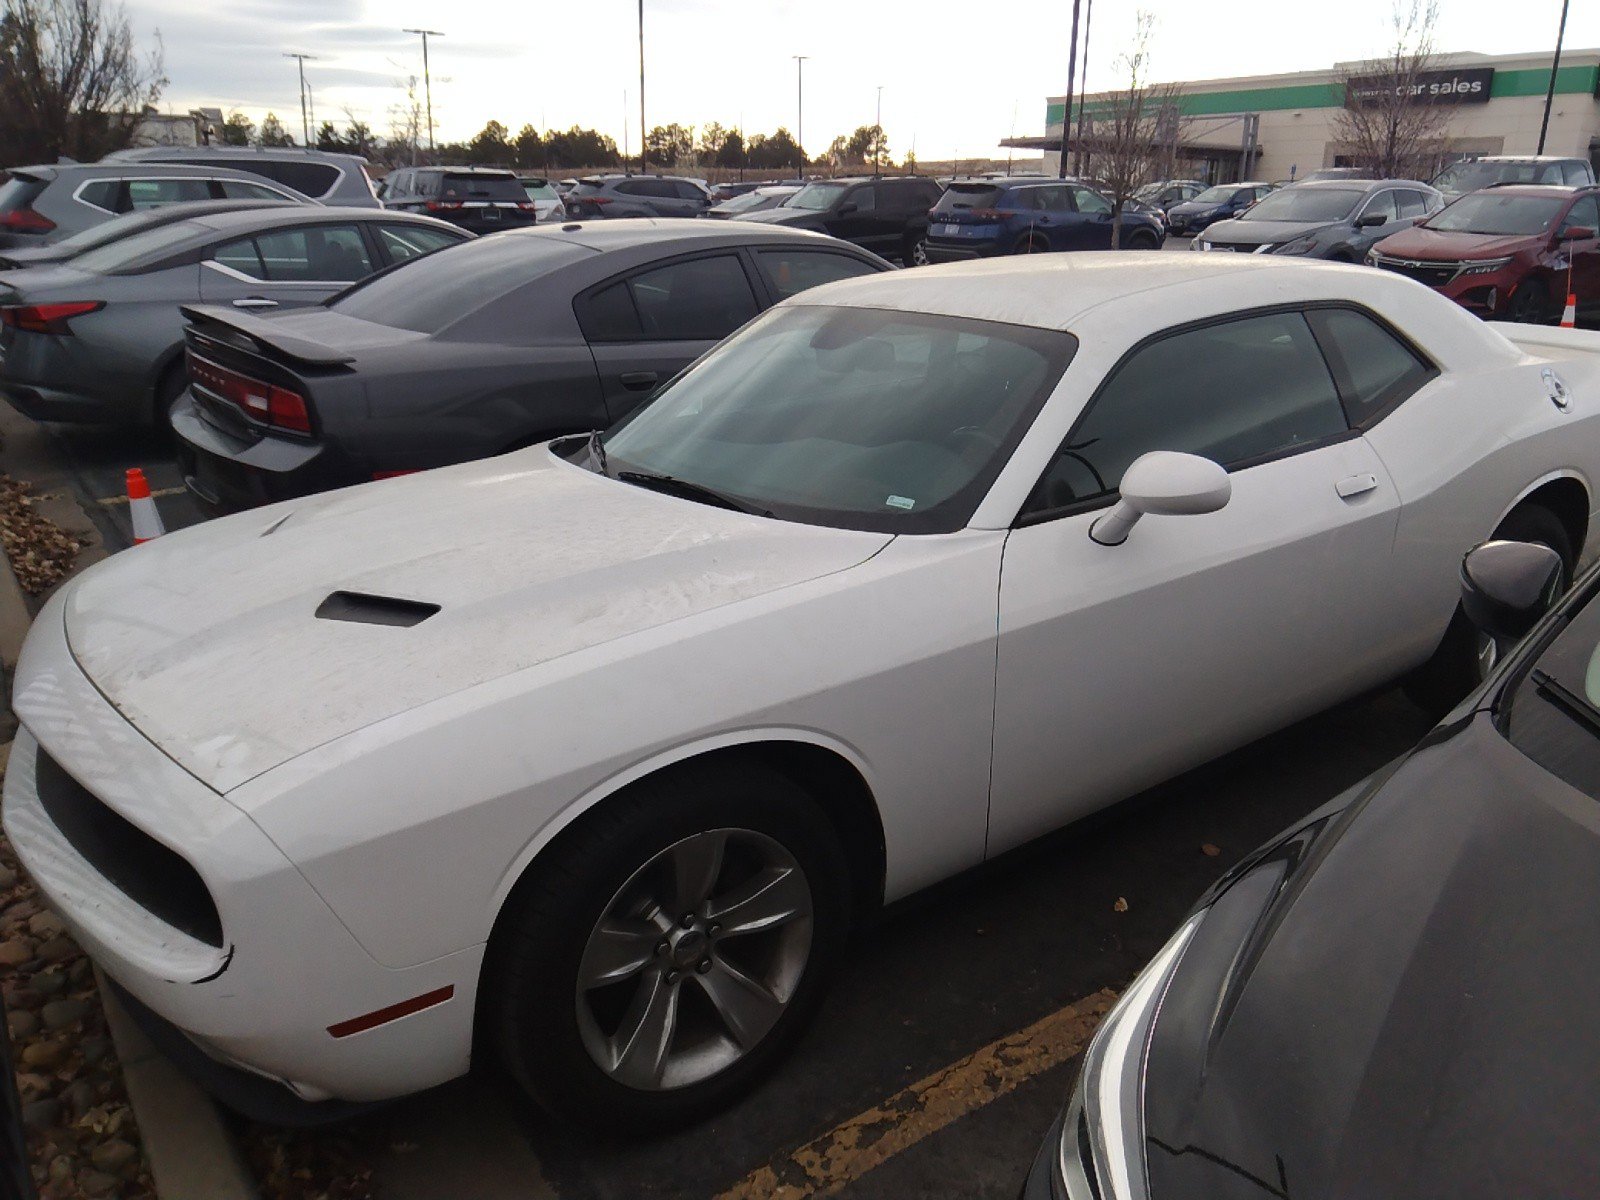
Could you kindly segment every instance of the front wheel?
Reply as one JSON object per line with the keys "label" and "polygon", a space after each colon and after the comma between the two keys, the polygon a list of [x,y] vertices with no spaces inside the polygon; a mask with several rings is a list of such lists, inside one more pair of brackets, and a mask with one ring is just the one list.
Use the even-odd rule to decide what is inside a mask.
{"label": "front wheel", "polygon": [[1512,294],[1507,311],[1507,318],[1512,322],[1539,324],[1548,322],[1550,313],[1550,303],[1548,290],[1540,280],[1527,278]]}
{"label": "front wheel", "polygon": [[902,252],[902,262],[907,267],[928,265],[926,233],[909,234]]}
{"label": "front wheel", "polygon": [[511,1073],[547,1110],[586,1124],[636,1132],[677,1128],[719,1109],[756,1084],[797,1039],[819,1003],[844,943],[849,919],[848,867],[834,827],[809,795],[791,780],[751,760],[692,767],[636,785],[575,826],[534,870],[494,930],[481,1013]]}
{"label": "front wheel", "polygon": [[1142,250],[1147,251],[1160,249],[1160,240],[1153,234],[1146,232],[1134,232],[1125,243],[1126,248],[1133,250]]}

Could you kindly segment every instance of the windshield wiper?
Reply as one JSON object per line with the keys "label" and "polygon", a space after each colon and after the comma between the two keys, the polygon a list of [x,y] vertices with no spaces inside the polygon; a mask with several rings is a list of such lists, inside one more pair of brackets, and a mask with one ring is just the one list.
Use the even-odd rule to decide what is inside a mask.
{"label": "windshield wiper", "polygon": [[636,470],[624,470],[618,472],[615,478],[634,485],[681,496],[685,498],[735,511],[771,518],[773,512],[743,500],[696,483],[668,475]]}
{"label": "windshield wiper", "polygon": [[607,455],[602,439],[602,430],[597,428],[588,433],[588,450],[592,462],[597,466],[600,473],[608,477],[610,476],[607,460]]}
{"label": "windshield wiper", "polygon": [[1530,672],[1530,677],[1540,692],[1570,717],[1589,728],[1592,733],[1600,734],[1600,711],[1584,697],[1567,688],[1548,673],[1539,668]]}

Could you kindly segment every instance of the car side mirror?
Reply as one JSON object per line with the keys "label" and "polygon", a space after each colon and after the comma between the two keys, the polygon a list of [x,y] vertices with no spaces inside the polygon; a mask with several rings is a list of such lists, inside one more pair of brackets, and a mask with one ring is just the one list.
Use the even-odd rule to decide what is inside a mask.
{"label": "car side mirror", "polygon": [[1193,515],[1214,512],[1224,507],[1231,497],[1231,481],[1226,471],[1217,463],[1196,455],[1167,451],[1152,451],[1138,457],[1127,469],[1120,484],[1120,498],[1115,506],[1091,525],[1090,538],[1099,544],[1113,546],[1123,544],[1135,524],[1145,515]]}
{"label": "car side mirror", "polygon": [[1596,231],[1593,227],[1581,226],[1569,226],[1561,231],[1559,240],[1566,241],[1588,240],[1596,237]]}
{"label": "car side mirror", "polygon": [[854,202],[846,202],[840,206],[837,211],[839,216],[848,215],[857,212],[859,208],[858,204]]}
{"label": "car side mirror", "polygon": [[1362,215],[1357,222],[1358,227],[1366,228],[1384,225],[1388,222],[1388,218],[1382,212],[1370,212]]}
{"label": "car side mirror", "polygon": [[1461,602],[1464,613],[1476,628],[1499,641],[1512,642],[1521,639],[1558,600],[1564,573],[1562,560],[1554,550],[1542,545],[1518,541],[1494,540],[1477,545],[1464,556],[1460,570]]}

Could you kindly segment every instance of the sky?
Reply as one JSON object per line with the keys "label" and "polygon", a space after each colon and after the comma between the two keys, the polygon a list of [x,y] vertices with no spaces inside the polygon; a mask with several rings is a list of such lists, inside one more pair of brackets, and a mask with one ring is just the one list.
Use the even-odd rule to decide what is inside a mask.
{"label": "sky", "polygon": [[[881,86],[882,123],[895,160],[912,148],[921,160],[996,156],[1000,137],[1044,133],[1044,98],[1065,92],[1071,0],[960,0],[644,0],[647,123],[739,126],[756,133],[797,125],[796,55],[805,55],[803,129],[808,151],[819,154],[834,137],[874,121]],[[434,118],[438,141],[465,140],[494,118],[512,129],[592,126],[638,149],[638,0],[585,0],[572,5],[483,0],[458,8],[432,0],[233,0],[213,6],[190,0],[125,0],[137,37],[162,40],[168,84],[160,106],[171,112],[204,105],[242,110],[258,121],[271,109],[298,138],[300,121],[296,63],[282,54],[304,51],[316,118],[344,124],[346,108],[383,136],[404,103],[408,77],[422,75],[420,38],[401,32],[406,26],[438,29],[446,36],[430,40]],[[1152,74],[1159,79],[1184,80],[1317,69],[1383,52],[1393,0],[1339,0],[1336,20],[1325,4],[1284,0],[1243,20],[1228,16],[1231,6],[1185,0],[1085,0],[1092,5],[1087,75],[1090,92],[1119,81],[1116,60],[1132,39],[1137,9],[1153,14]],[[1511,54],[1553,47],[1561,0],[1440,0],[1437,48]],[[1567,48],[1600,47],[1600,2],[1576,0],[1567,19]]]}

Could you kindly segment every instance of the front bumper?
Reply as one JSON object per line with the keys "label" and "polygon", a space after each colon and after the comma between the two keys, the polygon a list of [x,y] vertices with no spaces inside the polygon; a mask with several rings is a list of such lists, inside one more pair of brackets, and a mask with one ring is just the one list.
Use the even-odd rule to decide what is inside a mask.
{"label": "front bumper", "polygon": [[[179,767],[124,719],[76,665],[64,631],[70,586],[45,605],[28,637],[15,676],[15,707],[21,723],[5,775],[3,818],[6,832],[20,859],[81,946],[116,983],[215,1061],[272,1080],[303,1101],[373,1101],[417,1091],[465,1073],[470,1063],[473,1008],[483,949],[477,945],[413,967],[390,969],[373,960],[290,861],[245,813]],[[48,754],[91,798],[185,860],[198,873],[221,919],[222,946],[207,944],[154,915],[99,872],[51,816],[39,794],[40,754]],[[450,998],[406,1017],[337,1038],[330,1027],[445,987]]]}

